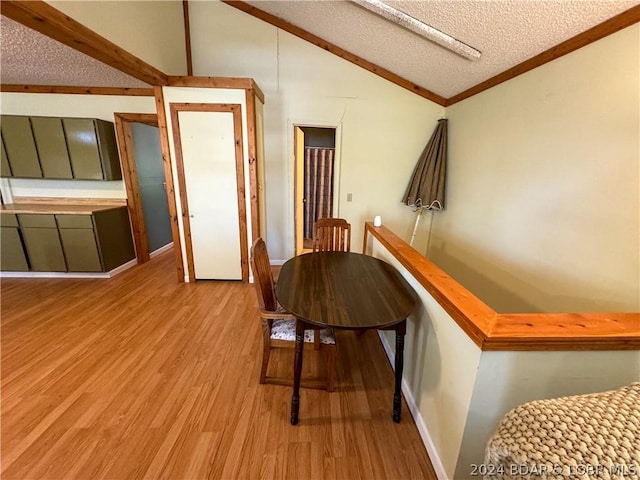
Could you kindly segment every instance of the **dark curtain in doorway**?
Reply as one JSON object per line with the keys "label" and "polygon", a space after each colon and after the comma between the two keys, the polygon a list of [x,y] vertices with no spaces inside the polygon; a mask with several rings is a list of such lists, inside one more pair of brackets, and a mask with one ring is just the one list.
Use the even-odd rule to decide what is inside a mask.
{"label": "dark curtain in doorway", "polygon": [[315,221],[319,218],[331,217],[332,213],[333,185],[334,148],[325,148],[305,147],[305,161],[304,170],[305,174],[304,183],[304,197],[305,201],[304,212],[304,239],[313,239],[313,228]]}

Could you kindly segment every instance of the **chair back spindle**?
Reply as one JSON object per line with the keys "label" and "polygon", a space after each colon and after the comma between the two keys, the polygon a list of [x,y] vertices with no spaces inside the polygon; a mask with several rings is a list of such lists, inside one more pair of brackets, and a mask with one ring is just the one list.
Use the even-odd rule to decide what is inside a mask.
{"label": "chair back spindle", "polygon": [[337,251],[350,252],[351,226],[345,219],[337,218],[319,218],[315,224],[314,235],[313,251]]}

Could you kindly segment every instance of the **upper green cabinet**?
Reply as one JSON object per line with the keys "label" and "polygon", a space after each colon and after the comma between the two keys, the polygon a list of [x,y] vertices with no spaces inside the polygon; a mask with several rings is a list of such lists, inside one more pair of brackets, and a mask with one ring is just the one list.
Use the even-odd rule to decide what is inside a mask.
{"label": "upper green cabinet", "polygon": [[40,162],[44,178],[72,179],[73,177],[65,136],[61,119],[52,117],[30,117],[33,134],[39,155]]}
{"label": "upper green cabinet", "polygon": [[29,117],[3,115],[0,124],[0,128],[11,173],[13,177],[34,178],[42,178],[42,173],[39,161],[38,154],[33,134]]}
{"label": "upper green cabinet", "polygon": [[122,179],[113,123],[98,119],[16,116],[3,115],[1,123],[3,150],[2,176],[28,178],[102,180],[118,180]]}
{"label": "upper green cabinet", "polygon": [[118,180],[122,178],[120,170],[113,124],[102,120],[94,119],[66,118],[62,120],[67,139],[68,150],[75,178],[79,179],[100,180]]}
{"label": "upper green cabinet", "polygon": [[3,141],[0,141],[1,149],[1,163],[0,176],[3,177],[10,177],[11,175],[11,170],[6,152]]}

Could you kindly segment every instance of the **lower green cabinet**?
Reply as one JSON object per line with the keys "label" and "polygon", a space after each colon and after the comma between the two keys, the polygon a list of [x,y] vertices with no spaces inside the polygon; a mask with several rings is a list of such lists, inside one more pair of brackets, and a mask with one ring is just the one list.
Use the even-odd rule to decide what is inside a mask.
{"label": "lower green cabinet", "polygon": [[70,272],[101,272],[103,269],[94,231],[92,217],[91,215],[56,215],[61,240],[66,260],[67,270]]}
{"label": "lower green cabinet", "polygon": [[0,218],[1,229],[0,236],[0,269],[3,271],[28,271],[29,267],[26,257],[17,219],[15,215],[2,215]]}
{"label": "lower green cabinet", "polygon": [[108,272],[136,258],[127,210],[125,206],[116,208],[98,209],[89,214],[12,214],[4,213],[0,215],[2,230],[1,271],[77,272]]}
{"label": "lower green cabinet", "polygon": [[67,271],[65,259],[54,215],[44,214],[20,214],[18,217],[30,266],[32,271],[59,272],[63,272]]}

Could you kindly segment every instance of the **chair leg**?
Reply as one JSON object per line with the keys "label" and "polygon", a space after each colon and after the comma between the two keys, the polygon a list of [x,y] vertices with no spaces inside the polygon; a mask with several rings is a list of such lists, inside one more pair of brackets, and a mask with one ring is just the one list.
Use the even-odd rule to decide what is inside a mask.
{"label": "chair leg", "polygon": [[337,348],[327,348],[327,357],[326,366],[327,370],[326,379],[326,388],[328,392],[334,391],[335,384],[336,370],[336,360]]}
{"label": "chair leg", "polygon": [[270,340],[270,328],[268,322],[265,320],[263,320],[263,355],[261,368],[260,379],[261,384],[266,384],[266,379],[271,349]]}

